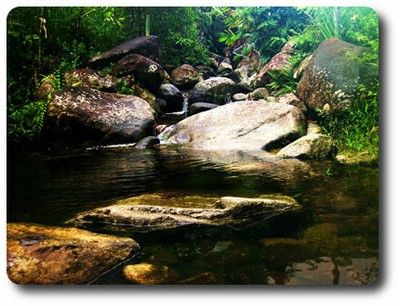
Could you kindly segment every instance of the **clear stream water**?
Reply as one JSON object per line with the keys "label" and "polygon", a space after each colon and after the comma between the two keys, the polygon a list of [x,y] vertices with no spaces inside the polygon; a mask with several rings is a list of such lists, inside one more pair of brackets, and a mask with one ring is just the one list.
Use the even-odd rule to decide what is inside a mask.
{"label": "clear stream water", "polygon": [[[235,196],[254,197],[264,194],[279,193],[294,197],[304,208],[304,213],[293,224],[281,224],[276,232],[243,233],[237,236],[202,238],[190,240],[173,237],[169,239],[146,239],[136,237],[142,248],[142,254],[128,263],[148,262],[153,264],[167,266],[174,276],[172,283],[263,284],[289,284],[312,285],[346,284],[353,285],[372,283],[376,279],[378,271],[379,185],[378,169],[360,166],[345,167],[329,161],[304,162],[296,160],[281,161],[271,160],[261,160],[257,157],[244,154],[200,154],[192,152],[183,152],[167,148],[139,151],[129,147],[93,150],[61,155],[33,153],[12,157],[8,159],[7,222],[28,222],[49,225],[64,226],[64,222],[78,213],[97,207],[109,205],[119,199],[147,193],[161,193],[179,195]],[[115,284],[127,284],[122,275],[120,267],[96,281],[96,283]]]}

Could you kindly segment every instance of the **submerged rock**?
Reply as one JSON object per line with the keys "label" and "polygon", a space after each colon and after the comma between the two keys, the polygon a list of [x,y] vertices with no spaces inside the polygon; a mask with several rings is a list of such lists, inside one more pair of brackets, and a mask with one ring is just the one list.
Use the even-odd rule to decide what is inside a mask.
{"label": "submerged rock", "polygon": [[[190,204],[185,204],[185,200],[181,198],[170,199],[163,199],[161,195],[150,195],[149,198],[142,196],[138,198],[132,198],[118,204],[88,211],[79,214],[68,222],[84,228],[101,228],[102,230],[147,233],[157,231],[183,230],[195,227],[201,231],[221,229],[240,230],[260,223],[264,223],[270,219],[283,214],[299,212],[301,207],[292,197],[278,195],[273,195],[263,198],[224,197],[212,202],[210,198],[194,197],[195,202],[193,206],[193,197]],[[177,200],[180,206],[173,206],[169,204]],[[168,205],[153,205],[158,202]]]}
{"label": "submerged rock", "polygon": [[65,228],[28,224],[8,223],[7,228],[7,273],[11,281],[18,284],[86,284],[129,257],[139,252],[139,246],[133,239],[93,233],[75,228]]}
{"label": "submerged rock", "polygon": [[339,163],[347,165],[358,165],[373,166],[377,166],[379,163],[379,157],[377,153],[374,154],[374,153],[366,151],[362,151],[360,152],[342,152],[336,156],[336,159]]}
{"label": "submerged rock", "polygon": [[215,273],[211,272],[203,272],[196,275],[190,277],[186,279],[179,281],[178,284],[191,285],[220,285],[224,283],[222,277],[219,275]]}
{"label": "submerged rock", "polygon": [[175,283],[177,278],[176,273],[170,270],[167,266],[159,265],[155,265],[148,263],[144,262],[139,264],[129,265],[125,266],[123,270],[123,274],[126,279],[131,282],[142,285],[152,285],[171,284]]}
{"label": "submerged rock", "polygon": [[260,101],[240,101],[218,107],[211,110],[194,115],[178,123],[162,133],[159,137],[172,144],[179,144],[196,149],[209,150],[238,150],[247,151],[277,148],[281,147],[288,142],[292,141],[305,134],[306,128],[306,124],[305,117],[299,109],[290,105],[278,103],[268,103]]}

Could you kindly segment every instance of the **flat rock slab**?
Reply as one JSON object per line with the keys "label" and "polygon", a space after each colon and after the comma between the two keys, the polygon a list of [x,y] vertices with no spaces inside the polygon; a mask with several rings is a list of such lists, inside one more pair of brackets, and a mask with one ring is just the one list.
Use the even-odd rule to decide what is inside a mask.
{"label": "flat rock slab", "polygon": [[[189,204],[185,203],[185,199],[173,198],[162,199],[162,195],[149,195],[149,201],[146,201],[146,196],[136,197],[128,199],[115,205],[96,209],[81,213],[68,222],[84,228],[101,228],[102,230],[135,232],[144,233],[169,230],[183,229],[189,226],[198,226],[202,228],[228,227],[234,229],[242,229],[260,222],[265,221],[282,214],[299,211],[302,207],[291,197],[279,195],[274,195],[264,198],[223,197],[219,199],[211,198],[193,197],[189,198]],[[158,199],[162,205],[150,205]],[[181,206],[175,206],[180,200]]]}
{"label": "flat rock slab", "polygon": [[9,223],[7,227],[7,273],[11,281],[18,284],[86,284],[139,251],[140,247],[132,238],[124,238],[108,235],[98,234],[75,228],[63,228],[29,224]]}

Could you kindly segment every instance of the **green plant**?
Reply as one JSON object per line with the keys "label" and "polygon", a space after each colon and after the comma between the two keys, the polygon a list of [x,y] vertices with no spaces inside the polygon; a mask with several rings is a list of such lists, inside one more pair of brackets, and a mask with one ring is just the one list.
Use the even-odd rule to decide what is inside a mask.
{"label": "green plant", "polygon": [[267,73],[273,78],[273,81],[267,84],[267,87],[270,89],[274,96],[278,96],[289,93],[293,93],[296,92],[297,85],[298,83],[293,77],[292,69],[293,68],[289,67],[288,68],[281,70],[271,70]]}
{"label": "green plant", "polygon": [[130,87],[129,86],[128,82],[125,80],[123,80],[119,79],[116,84],[116,89],[118,94],[134,95],[134,90]]}
{"label": "green plant", "polygon": [[224,20],[225,30],[221,31],[219,40],[228,46],[237,48],[236,44],[245,45],[250,45],[261,53],[262,59],[266,62],[276,54],[293,35],[300,32],[308,26],[308,20],[306,15],[302,12],[293,7],[239,7],[235,8],[229,7],[213,7],[213,13]]}
{"label": "green plant", "polygon": [[379,121],[379,99],[377,90],[366,89],[366,87],[362,85],[359,90],[360,94],[345,113],[338,115],[327,114],[322,111],[320,113],[321,122],[320,123],[325,133],[331,135],[340,151],[345,151],[356,152],[367,151],[374,156],[378,156],[379,152],[379,135],[378,131]]}
{"label": "green plant", "polygon": [[8,109],[8,113],[7,132],[9,139],[17,143],[23,143],[27,141],[31,142],[39,139],[43,127],[45,114],[50,100],[50,95],[47,100],[43,101],[31,102],[26,104],[19,108],[15,108],[14,106],[10,105]]}

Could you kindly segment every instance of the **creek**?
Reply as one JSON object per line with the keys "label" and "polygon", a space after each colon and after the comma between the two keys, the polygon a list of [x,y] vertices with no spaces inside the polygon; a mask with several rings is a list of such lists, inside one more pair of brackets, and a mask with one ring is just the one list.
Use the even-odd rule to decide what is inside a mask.
{"label": "creek", "polygon": [[[133,258],[130,263],[146,262],[166,266],[177,275],[177,282],[190,283],[190,279],[203,283],[237,284],[365,284],[373,282],[377,276],[378,267],[379,191],[379,169],[360,166],[344,166],[331,161],[288,161],[284,163],[261,161],[254,157],[212,156],[163,147],[156,150],[137,150],[130,147],[115,147],[109,148],[98,148],[62,155],[38,153],[31,153],[8,157],[7,222],[26,222],[60,226],[79,212],[112,204],[117,200],[147,193],[160,193],[177,196],[181,195],[228,196],[256,197],[266,194],[284,194],[294,197],[304,208],[302,215],[292,224],[281,224],[275,232],[242,233],[231,237],[208,237],[190,240],[173,237],[169,239],[146,239],[132,234],[142,247],[141,258]],[[95,283],[116,284],[128,283],[122,276],[120,267],[98,279]]]}

